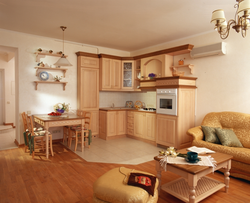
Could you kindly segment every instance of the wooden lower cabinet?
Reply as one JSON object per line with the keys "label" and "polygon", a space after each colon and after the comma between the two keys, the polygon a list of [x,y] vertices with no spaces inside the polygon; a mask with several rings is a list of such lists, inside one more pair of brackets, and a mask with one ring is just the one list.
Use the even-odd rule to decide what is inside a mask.
{"label": "wooden lower cabinet", "polygon": [[99,114],[100,118],[100,122],[99,127],[100,128],[99,133],[99,137],[106,140],[121,136],[122,135],[126,135],[126,111],[100,111]]}
{"label": "wooden lower cabinet", "polygon": [[175,116],[170,116],[158,114],[156,120],[157,126],[156,135],[157,133],[156,139],[156,143],[159,144],[166,146],[175,146],[175,140],[177,128],[177,117]]}
{"label": "wooden lower cabinet", "polygon": [[90,111],[92,114],[91,122],[91,126],[92,136],[97,136],[99,133],[99,110],[97,111]]}
{"label": "wooden lower cabinet", "polygon": [[151,113],[139,112],[135,112],[134,115],[134,136],[148,140],[155,141],[156,135],[155,137],[156,131],[155,133],[156,127],[156,114]]}
{"label": "wooden lower cabinet", "polygon": [[132,135],[133,137],[134,133],[134,112],[130,111],[127,111],[127,133],[128,135]]}

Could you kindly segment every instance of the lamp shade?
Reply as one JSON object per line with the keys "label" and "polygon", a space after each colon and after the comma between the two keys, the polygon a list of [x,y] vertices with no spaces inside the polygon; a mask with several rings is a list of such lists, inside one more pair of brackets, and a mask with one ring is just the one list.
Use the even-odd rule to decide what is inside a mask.
{"label": "lamp shade", "polygon": [[221,23],[222,23],[226,21],[225,14],[224,15],[224,11],[223,9],[219,9],[214,11],[213,10],[212,16],[211,23],[216,23],[214,24]]}
{"label": "lamp shade", "polygon": [[239,16],[240,17],[242,17],[244,15],[244,11],[246,11],[248,15],[250,12],[250,0],[244,0],[239,2],[239,7],[237,13]]}
{"label": "lamp shade", "polygon": [[54,65],[59,66],[72,66],[72,65],[67,59],[64,55],[64,53],[61,57]]}

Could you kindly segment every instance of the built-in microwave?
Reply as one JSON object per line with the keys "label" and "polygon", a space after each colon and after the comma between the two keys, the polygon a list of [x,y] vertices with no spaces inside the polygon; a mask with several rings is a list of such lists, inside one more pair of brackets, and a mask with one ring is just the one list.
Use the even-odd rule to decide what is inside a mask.
{"label": "built-in microwave", "polygon": [[177,89],[157,89],[156,100],[157,98],[156,105],[156,113],[161,114],[173,115],[177,116]]}

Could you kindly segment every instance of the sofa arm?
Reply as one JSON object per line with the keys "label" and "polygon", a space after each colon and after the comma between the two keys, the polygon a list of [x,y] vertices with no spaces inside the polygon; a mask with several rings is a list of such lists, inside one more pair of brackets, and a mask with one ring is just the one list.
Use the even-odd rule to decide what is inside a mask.
{"label": "sofa arm", "polygon": [[202,130],[201,126],[197,126],[197,127],[192,128],[187,131],[187,134],[191,136],[192,136],[193,140],[203,140],[204,135]]}

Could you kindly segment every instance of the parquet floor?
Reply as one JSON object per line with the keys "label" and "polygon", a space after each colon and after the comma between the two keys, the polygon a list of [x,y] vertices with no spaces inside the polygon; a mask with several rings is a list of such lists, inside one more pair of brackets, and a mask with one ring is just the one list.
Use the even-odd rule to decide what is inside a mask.
{"label": "parquet floor", "polygon": [[[53,145],[55,156],[47,160],[46,160],[44,155],[36,156],[34,161],[29,154],[24,152],[24,148],[13,149],[0,151],[0,203],[58,203],[88,203],[92,202],[93,191],[92,186],[96,179],[109,170],[115,167],[123,166],[156,174],[154,161],[151,161],[136,165],[128,165],[101,163],[95,163],[87,162],[72,152],[67,149],[62,145],[58,143]],[[202,203],[208,203],[212,202],[223,203],[221,202],[243,203],[250,202],[250,183],[242,180],[231,178],[230,183],[229,193],[226,194],[223,189],[202,201]],[[180,203],[181,201],[161,191],[158,203]],[[163,172],[162,181],[164,183],[175,179],[179,176],[169,172]],[[219,173],[214,173],[209,176],[218,180],[223,181],[223,175]]]}

